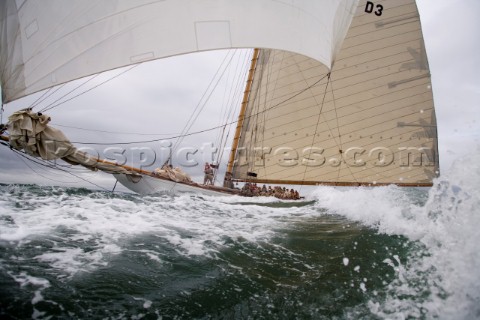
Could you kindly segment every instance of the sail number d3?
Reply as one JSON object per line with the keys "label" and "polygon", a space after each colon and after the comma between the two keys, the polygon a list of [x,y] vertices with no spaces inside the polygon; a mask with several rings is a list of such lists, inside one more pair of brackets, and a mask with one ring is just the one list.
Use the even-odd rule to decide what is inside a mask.
{"label": "sail number d3", "polygon": [[383,6],[380,4],[375,5],[373,2],[367,0],[365,8],[365,12],[370,13],[374,12],[373,13],[378,16],[381,16],[383,11]]}

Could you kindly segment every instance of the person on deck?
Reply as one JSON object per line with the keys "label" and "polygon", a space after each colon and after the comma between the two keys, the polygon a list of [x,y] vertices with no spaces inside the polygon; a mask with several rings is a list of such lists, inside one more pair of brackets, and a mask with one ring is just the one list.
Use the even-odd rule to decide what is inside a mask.
{"label": "person on deck", "polygon": [[265,184],[264,184],[261,189],[261,193],[259,193],[263,196],[267,196],[268,194],[267,188]]}
{"label": "person on deck", "polygon": [[208,162],[205,163],[204,172],[205,176],[204,177],[204,185],[213,185],[213,170]]}
{"label": "person on deck", "polygon": [[268,188],[268,196],[273,196],[274,195],[274,191],[270,185]]}
{"label": "person on deck", "polygon": [[225,174],[224,183],[224,187],[228,188],[233,189],[235,188],[232,179],[232,174],[230,172],[226,172]]}

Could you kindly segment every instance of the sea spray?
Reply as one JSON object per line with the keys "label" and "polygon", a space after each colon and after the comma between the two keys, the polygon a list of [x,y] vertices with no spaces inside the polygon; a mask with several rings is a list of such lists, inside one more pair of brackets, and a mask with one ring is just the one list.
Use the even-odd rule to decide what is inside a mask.
{"label": "sea spray", "polygon": [[[0,211],[1,315],[20,317],[140,317],[253,317],[350,319],[380,317],[393,318],[473,318],[477,317],[479,257],[474,247],[479,241],[475,226],[479,223],[475,210],[478,206],[477,158],[466,173],[458,166],[442,176],[431,190],[390,186],[375,188],[336,188],[318,187],[303,204],[266,198],[205,197],[186,194],[175,196],[167,195],[141,196],[130,194],[115,194],[84,189],[14,185],[0,185]],[[36,279],[22,286],[26,279]]]}
{"label": "sea spray", "polygon": [[[409,255],[399,259],[386,258],[384,262],[395,271],[396,277],[383,293],[370,297],[368,305],[372,313],[383,318],[403,319],[410,317],[450,319],[472,319],[480,317],[480,252],[477,247],[480,242],[480,211],[480,155],[476,154],[455,162],[452,167],[435,180],[434,185],[428,192],[425,205],[418,201],[415,190],[391,186],[376,188],[318,188],[314,194],[318,202],[330,210],[388,235],[399,235],[407,237],[412,248]],[[359,313],[358,309],[348,311],[353,318]]]}
{"label": "sea spray", "polygon": [[429,194],[429,198],[423,212],[423,216],[430,218],[429,231],[421,240],[429,250],[430,255],[419,261],[417,268],[426,269],[434,269],[439,276],[438,288],[440,288],[432,298],[431,303],[425,306],[432,312],[438,310],[438,316],[442,318],[471,319],[480,318],[480,252],[477,247],[480,242],[480,192],[480,154],[476,153],[456,161],[448,172],[436,181]]}

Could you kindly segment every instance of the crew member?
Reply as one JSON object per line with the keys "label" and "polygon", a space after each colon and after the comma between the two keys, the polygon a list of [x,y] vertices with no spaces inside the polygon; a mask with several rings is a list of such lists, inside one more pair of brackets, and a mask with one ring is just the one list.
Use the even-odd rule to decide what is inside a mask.
{"label": "crew member", "polygon": [[213,185],[213,170],[208,162],[206,162],[204,168],[204,185]]}

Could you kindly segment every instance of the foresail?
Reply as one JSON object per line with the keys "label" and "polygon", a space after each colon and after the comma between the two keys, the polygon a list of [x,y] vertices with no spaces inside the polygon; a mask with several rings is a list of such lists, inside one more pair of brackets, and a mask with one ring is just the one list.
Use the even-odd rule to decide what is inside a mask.
{"label": "foresail", "polygon": [[[138,176],[138,173],[145,173],[146,171],[129,167],[93,157],[87,153],[76,148],[60,130],[50,127],[49,123],[51,119],[48,115],[33,112],[29,109],[19,111],[15,112],[9,117],[8,128],[10,135],[6,140],[12,149],[20,150],[33,157],[37,157],[46,160],[50,160],[61,159],[70,164],[75,165],[80,165],[93,171],[101,170],[107,173],[116,174],[124,174],[130,176]],[[1,136],[3,141],[4,136]]]}
{"label": "foresail", "polygon": [[277,50],[261,50],[257,63],[247,109],[232,174],[234,180],[281,184],[374,185],[396,184],[406,186],[431,186],[433,178],[438,175],[437,131],[430,76],[417,8],[414,0],[365,1],[361,0],[346,38],[331,71],[319,62],[303,55]]}
{"label": "foresail", "polygon": [[300,53],[330,66],[350,24],[358,0],[305,0],[301,1],[255,0],[177,0],[173,1],[157,0],[111,0],[107,1],[61,0],[1,0],[0,5],[0,60],[2,96],[5,103],[44,89],[85,76],[120,67],[179,54],[224,48],[251,48],[256,47],[280,49]]}

